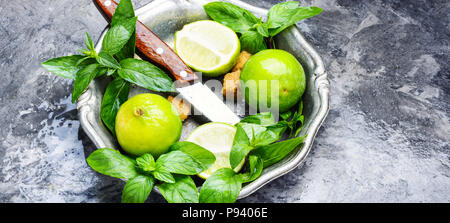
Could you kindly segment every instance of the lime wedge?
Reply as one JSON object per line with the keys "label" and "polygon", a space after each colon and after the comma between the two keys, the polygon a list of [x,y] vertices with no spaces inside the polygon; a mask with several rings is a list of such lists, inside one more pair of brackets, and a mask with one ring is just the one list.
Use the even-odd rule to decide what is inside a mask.
{"label": "lime wedge", "polygon": [[240,52],[240,42],[235,32],[229,28],[219,23],[209,20],[201,20],[186,25],[179,31],[175,33],[175,50],[177,53],[186,64],[195,70],[202,72],[205,76],[215,77],[223,74],[230,70],[236,63]]}
{"label": "lime wedge", "polygon": [[[210,168],[203,172],[197,175],[202,178],[205,179],[212,175],[216,170],[227,167],[231,168],[229,160],[229,156],[232,146],[234,138],[236,131],[236,127],[228,124],[216,122],[212,122],[200,126],[190,133],[186,140],[187,141],[195,143],[199,145],[213,153],[216,157],[216,161]],[[236,172],[240,171],[245,161],[244,161],[233,170]]]}

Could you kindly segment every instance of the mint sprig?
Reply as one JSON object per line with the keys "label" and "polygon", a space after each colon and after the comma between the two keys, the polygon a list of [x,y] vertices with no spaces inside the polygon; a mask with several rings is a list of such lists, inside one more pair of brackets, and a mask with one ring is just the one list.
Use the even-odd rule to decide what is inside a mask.
{"label": "mint sprig", "polygon": [[114,123],[119,106],[128,99],[129,87],[131,83],[147,89],[159,92],[174,92],[174,87],[172,81],[166,73],[149,62],[140,60],[134,59],[135,52],[136,34],[135,30],[137,18],[135,15],[131,0],[121,0],[116,9],[111,21],[111,27],[105,35],[102,44],[102,50],[97,54],[91,37],[86,32],[85,37],[85,44],[87,49],[77,50],[82,54],[55,58],[51,59],[42,63],[42,66],[51,72],[62,77],[75,80],[72,95],[72,102],[74,103],[90,84],[93,79],[105,75],[110,76],[114,79],[108,86],[102,99],[101,116],[103,122],[113,135],[115,134]]}
{"label": "mint sprig", "polygon": [[[153,156],[148,153],[134,159],[122,154],[117,150],[106,148],[99,149],[93,152],[87,159],[88,164],[95,170],[100,173],[114,177],[128,180],[122,193],[122,202],[127,202],[140,203],[146,200],[151,190],[155,184],[160,188],[161,192],[168,202],[174,202],[178,203],[198,201],[198,193],[195,185],[190,176],[204,171],[210,167],[215,161],[215,156],[209,151],[191,142],[177,142],[172,146],[172,150],[161,156],[155,161]],[[183,152],[189,150],[192,152]]]}
{"label": "mint sprig", "polygon": [[[230,202],[234,202],[239,195],[242,184],[251,182],[257,179],[261,174],[263,169],[280,161],[293,152],[304,140],[307,136],[296,137],[299,133],[303,126],[304,116],[302,115],[303,103],[299,101],[299,108],[293,115],[291,111],[280,115],[283,120],[276,122],[271,112],[264,112],[248,116],[240,121],[236,126],[237,128],[230,154],[230,163],[232,168],[223,168],[213,173],[204,183],[200,192],[200,202],[215,203]],[[240,164],[245,159],[246,167],[242,173],[235,173],[233,169]],[[279,141],[287,130],[289,130],[289,138],[283,141]],[[230,184],[225,187],[218,187],[223,184]]]}
{"label": "mint sprig", "polygon": [[229,27],[241,35],[240,40],[242,49],[247,51],[253,54],[265,49],[275,47],[273,39],[276,35],[290,26],[304,19],[312,17],[321,13],[323,9],[316,7],[302,7],[298,6],[298,2],[294,1],[282,2],[271,7],[268,12],[267,21],[265,22],[257,18],[250,12],[231,3],[216,1],[204,5],[205,12],[214,20],[224,25]]}

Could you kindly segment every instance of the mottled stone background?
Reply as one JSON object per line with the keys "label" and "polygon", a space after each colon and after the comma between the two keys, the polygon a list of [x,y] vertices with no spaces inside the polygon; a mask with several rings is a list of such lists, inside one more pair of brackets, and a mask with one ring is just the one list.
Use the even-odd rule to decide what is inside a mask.
{"label": "mottled stone background", "polygon": [[[302,166],[268,184],[241,202],[450,202],[450,27],[450,2],[446,0],[385,0],[362,1],[356,0],[301,1],[301,5],[315,5],[325,9],[321,15],[299,23],[301,30],[323,57],[331,82],[331,110],[313,145],[312,152]],[[95,148],[80,127],[75,106],[69,102],[72,82],[46,72],[39,63],[53,57],[77,53],[76,49],[83,47],[83,34],[88,31],[95,40],[107,24],[90,0],[13,0],[0,0],[0,202],[119,202],[123,182],[96,173],[86,165],[85,159]],[[252,0],[252,4],[268,8],[277,1]],[[164,202],[160,195],[152,192],[150,202]],[[148,0],[136,1],[136,7],[144,5]]]}

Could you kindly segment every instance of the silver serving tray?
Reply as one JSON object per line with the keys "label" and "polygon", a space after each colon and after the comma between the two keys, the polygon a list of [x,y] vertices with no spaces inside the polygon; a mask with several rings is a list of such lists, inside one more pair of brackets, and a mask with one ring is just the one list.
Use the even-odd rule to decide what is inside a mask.
{"label": "silver serving tray", "polygon": [[[259,178],[248,184],[244,185],[238,199],[248,196],[269,182],[287,173],[300,165],[309,153],[314,139],[329,110],[329,81],[321,58],[300,32],[296,25],[279,34],[275,40],[277,48],[285,50],[293,54],[303,64],[307,79],[307,88],[303,97],[304,107],[305,123],[300,135],[308,134],[302,145],[282,161],[265,169]],[[202,7],[211,0],[156,0],[136,10],[136,14],[143,23],[169,45],[173,47],[174,33],[188,23],[208,18]],[[97,148],[119,148],[117,141],[110,133],[101,121],[100,114],[101,100],[106,87],[111,79],[104,77],[94,80],[78,100],[77,106],[80,123],[86,133],[93,142]],[[267,9],[258,8],[237,0],[228,0],[228,1],[252,12],[258,17],[266,18]],[[199,125],[194,118],[189,118],[183,124],[182,141],[188,133]],[[130,96],[149,91],[135,86],[130,92]],[[96,46],[98,53],[101,49],[103,37],[108,29],[104,30]]]}

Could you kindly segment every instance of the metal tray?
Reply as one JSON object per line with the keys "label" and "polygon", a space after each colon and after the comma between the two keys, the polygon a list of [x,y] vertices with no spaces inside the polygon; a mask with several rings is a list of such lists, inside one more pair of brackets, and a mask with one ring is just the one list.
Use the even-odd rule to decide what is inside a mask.
{"label": "metal tray", "polygon": [[[269,182],[287,173],[300,165],[310,151],[316,133],[327,115],[329,108],[329,81],[322,61],[319,55],[301,34],[297,26],[293,26],[278,35],[276,39],[276,46],[293,54],[303,66],[307,77],[307,88],[303,96],[305,121],[304,126],[300,135],[306,134],[308,135],[303,144],[282,161],[265,169],[259,178],[243,187],[238,198],[243,198],[251,194]],[[136,13],[140,20],[169,45],[173,46],[175,31],[179,30],[186,24],[198,20],[209,19],[201,6],[211,0],[156,0],[138,9]],[[80,123],[84,130],[97,148],[119,148],[117,141],[109,132],[102,122],[100,116],[100,107],[103,94],[110,79],[106,77],[94,80],[78,101],[77,106]],[[267,10],[253,6],[237,0],[228,0],[228,1],[252,12],[258,17],[266,18]],[[182,140],[195,128],[200,124],[193,118],[189,118],[183,124]],[[149,91],[141,88],[136,87],[131,89],[130,96]],[[96,51],[101,51],[102,39],[107,30],[106,28],[96,45]]]}

